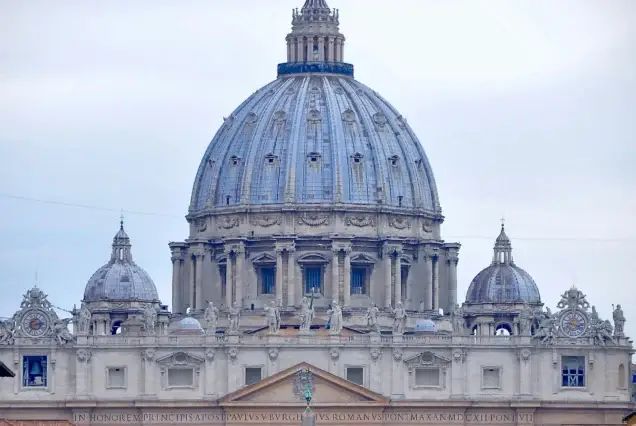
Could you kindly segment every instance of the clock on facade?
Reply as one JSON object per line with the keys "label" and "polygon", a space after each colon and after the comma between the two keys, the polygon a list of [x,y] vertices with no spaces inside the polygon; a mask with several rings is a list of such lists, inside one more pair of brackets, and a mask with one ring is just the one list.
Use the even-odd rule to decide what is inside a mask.
{"label": "clock on facade", "polygon": [[21,321],[21,327],[25,334],[31,337],[39,337],[45,335],[49,328],[48,317],[44,311],[38,310],[33,310],[25,313]]}
{"label": "clock on facade", "polygon": [[578,311],[567,311],[562,315],[560,323],[560,328],[565,336],[573,338],[579,337],[584,334],[587,328],[588,323],[586,315]]}

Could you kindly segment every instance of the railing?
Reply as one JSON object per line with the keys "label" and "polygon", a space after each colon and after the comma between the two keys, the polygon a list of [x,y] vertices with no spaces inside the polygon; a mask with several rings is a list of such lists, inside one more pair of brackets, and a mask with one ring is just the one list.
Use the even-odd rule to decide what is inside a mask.
{"label": "railing", "polygon": [[145,345],[168,346],[207,346],[222,345],[227,343],[251,346],[262,346],[270,344],[286,345],[284,344],[315,346],[333,344],[341,346],[395,345],[410,346],[448,346],[452,345],[473,346],[495,346],[526,345],[531,343],[531,338],[524,336],[461,336],[439,335],[404,335],[400,336],[356,335],[296,335],[274,334],[261,334],[257,335],[241,335],[233,336],[219,335],[213,336],[203,335],[199,336],[183,335],[148,336],[127,336],[123,335],[105,336],[88,336],[83,343],[108,346],[126,346]]}

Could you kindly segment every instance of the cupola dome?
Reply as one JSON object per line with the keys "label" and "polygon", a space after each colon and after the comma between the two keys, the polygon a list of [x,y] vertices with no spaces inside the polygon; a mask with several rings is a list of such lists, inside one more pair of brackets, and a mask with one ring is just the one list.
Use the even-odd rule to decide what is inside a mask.
{"label": "cupola dome", "polygon": [[90,278],[85,288],[84,297],[84,302],[111,301],[134,301],[159,302],[158,292],[153,281],[145,270],[136,264],[132,259],[130,239],[124,229],[122,217],[120,224],[120,228],[113,239],[111,257],[108,263],[97,270]]}
{"label": "cupola dome", "polygon": [[512,245],[505,231],[504,225],[502,224],[500,233],[495,242],[493,260],[491,264],[476,275],[469,287],[466,297],[466,303],[471,304],[498,303],[517,303],[540,304],[541,300],[539,290],[534,280],[526,271],[515,265],[512,256]]}

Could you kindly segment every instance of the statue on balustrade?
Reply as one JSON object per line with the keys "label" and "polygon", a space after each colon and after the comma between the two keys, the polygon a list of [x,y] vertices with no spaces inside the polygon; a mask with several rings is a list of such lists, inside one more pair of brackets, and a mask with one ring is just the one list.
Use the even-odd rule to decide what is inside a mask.
{"label": "statue on balustrade", "polygon": [[312,323],[314,314],[313,303],[313,293],[312,295],[311,301],[308,301],[306,297],[302,299],[299,312],[299,331],[304,332],[308,332],[311,328]]}
{"label": "statue on balustrade", "polygon": [[269,328],[270,333],[279,333],[281,323],[280,310],[275,301],[271,301],[269,306],[265,306],[266,316],[266,321]]}
{"label": "statue on balustrade", "polygon": [[238,302],[235,302],[233,306],[229,308],[228,313],[228,318],[229,322],[228,333],[234,335],[239,333],[240,326],[240,322],[241,310]]}
{"label": "statue on balustrade", "polygon": [[74,342],[75,338],[68,329],[69,324],[73,318],[67,318],[65,319],[57,319],[54,323],[53,328],[58,345],[64,345],[68,343]]}
{"label": "statue on balustrade", "polygon": [[534,320],[534,314],[527,302],[525,302],[520,310],[518,318],[519,320],[519,329],[520,335],[525,336],[530,336],[531,332],[532,324]]}
{"label": "statue on balustrade", "polygon": [[331,307],[327,312],[329,316],[329,320],[328,325],[330,334],[338,334],[342,331],[343,325],[343,319],[342,310],[339,304],[335,301],[333,301]]}
{"label": "statue on balustrade", "polygon": [[205,321],[206,327],[206,331],[205,329],[206,334],[210,334],[214,336],[216,333],[216,327],[219,321],[219,309],[215,306],[213,302],[208,302],[208,305],[203,313],[203,321]]}
{"label": "statue on balustrade", "polygon": [[406,310],[402,306],[402,302],[397,302],[396,307],[393,311],[394,320],[393,325],[393,334],[399,335],[403,334],[405,326],[406,318]]}
{"label": "statue on balustrade", "polygon": [[367,310],[366,314],[367,324],[371,332],[376,333],[380,333],[379,325],[378,321],[379,309],[374,302]]}
{"label": "statue on balustrade", "polygon": [[622,309],[620,304],[617,304],[615,309],[613,304],[612,306],[613,310],[614,332],[614,337],[624,337],[624,325],[626,320]]}
{"label": "statue on balustrade", "polygon": [[466,327],[465,326],[465,320],[463,310],[457,303],[451,313],[451,318],[453,330],[453,333],[461,336],[465,334]]}
{"label": "statue on balustrade", "polygon": [[84,335],[89,334],[91,323],[91,312],[87,307],[83,301],[78,314],[77,324],[78,328],[78,334],[82,334]]}
{"label": "statue on balustrade", "polygon": [[156,331],[157,318],[158,318],[157,310],[151,305],[147,305],[144,311],[143,326],[145,335],[154,335]]}

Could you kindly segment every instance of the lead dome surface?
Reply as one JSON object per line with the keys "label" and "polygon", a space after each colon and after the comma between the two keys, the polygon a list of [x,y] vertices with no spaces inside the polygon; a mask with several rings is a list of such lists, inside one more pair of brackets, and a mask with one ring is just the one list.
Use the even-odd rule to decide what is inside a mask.
{"label": "lead dome surface", "polygon": [[84,302],[111,301],[135,301],[158,302],[159,298],[155,284],[147,272],[132,260],[130,239],[124,229],[122,220],[119,230],[113,239],[111,258],[108,263],[99,268],[90,278],[85,288],[84,297]]}
{"label": "lead dome surface", "polygon": [[301,204],[329,204],[333,203],[377,205],[412,208],[434,213],[441,213],[434,176],[425,152],[414,133],[399,112],[376,92],[347,75],[302,73],[282,76],[254,93],[227,118],[205,152],[194,183],[190,211],[196,212],[204,209],[242,204],[252,205]]}

